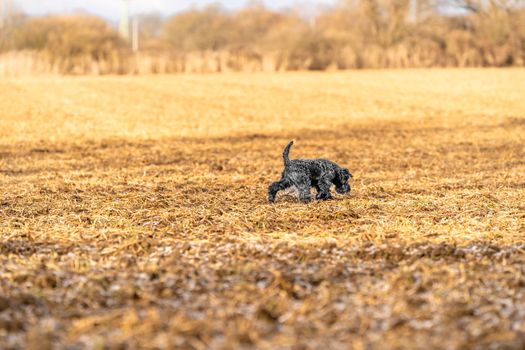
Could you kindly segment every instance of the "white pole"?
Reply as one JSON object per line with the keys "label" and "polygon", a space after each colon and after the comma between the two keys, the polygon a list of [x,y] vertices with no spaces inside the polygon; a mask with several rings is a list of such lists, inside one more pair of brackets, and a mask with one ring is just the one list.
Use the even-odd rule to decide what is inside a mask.
{"label": "white pole", "polygon": [[409,21],[415,23],[417,23],[419,20],[419,1],[417,0],[410,0],[409,5]]}
{"label": "white pole", "polygon": [[3,28],[4,24],[4,8],[5,8],[4,4],[4,0],[0,0],[0,29]]}
{"label": "white pole", "polygon": [[15,11],[15,7],[14,0],[7,0],[3,3],[4,7],[4,25],[11,25],[13,20],[13,18]]}
{"label": "white pole", "polygon": [[134,16],[133,18],[132,25],[132,46],[133,52],[138,52],[139,50],[139,21],[138,16]]}
{"label": "white pole", "polygon": [[119,31],[122,37],[127,40],[129,41],[130,37],[129,18],[129,4],[128,0],[121,0],[121,17],[119,27]]}

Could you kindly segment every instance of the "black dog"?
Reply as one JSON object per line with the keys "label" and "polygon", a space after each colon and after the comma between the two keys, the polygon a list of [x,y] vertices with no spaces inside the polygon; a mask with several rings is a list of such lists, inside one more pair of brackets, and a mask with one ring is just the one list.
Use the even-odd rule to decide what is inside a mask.
{"label": "black dog", "polygon": [[333,183],[336,187],[337,194],[345,194],[350,192],[351,188],[347,181],[353,176],[348,169],[341,167],[333,162],[323,159],[298,159],[290,160],[288,155],[293,144],[292,140],[285,148],[283,154],[285,168],[282,174],[280,181],[272,183],[268,189],[268,198],[270,202],[274,202],[278,191],[294,186],[298,189],[300,201],[309,202],[311,199],[310,188],[315,187],[317,191],[316,199],[321,200],[327,200],[332,198],[330,188]]}

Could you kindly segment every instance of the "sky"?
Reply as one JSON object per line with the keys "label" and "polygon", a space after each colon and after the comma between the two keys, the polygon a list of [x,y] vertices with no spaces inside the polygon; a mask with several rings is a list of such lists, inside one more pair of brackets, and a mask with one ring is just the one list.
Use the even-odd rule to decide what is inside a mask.
{"label": "sky", "polygon": [[[33,15],[40,15],[52,13],[70,13],[80,10],[99,15],[111,20],[115,20],[119,18],[121,6],[121,0],[15,0],[16,5],[26,13]],[[216,1],[210,0],[130,0],[130,9],[132,13],[151,12],[158,12],[167,15],[187,9],[193,6],[202,7],[211,4],[219,4],[228,9],[234,9],[242,7],[250,1],[242,0]],[[301,9],[309,8],[312,9],[318,6],[329,6],[337,0],[268,0],[256,2],[263,3],[270,8],[279,9],[294,7]]]}

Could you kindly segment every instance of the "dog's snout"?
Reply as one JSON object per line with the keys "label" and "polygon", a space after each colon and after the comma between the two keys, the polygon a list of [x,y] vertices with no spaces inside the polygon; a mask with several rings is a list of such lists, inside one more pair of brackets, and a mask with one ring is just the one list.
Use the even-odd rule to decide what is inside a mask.
{"label": "dog's snout", "polygon": [[336,188],[336,192],[340,194],[345,194],[349,193],[351,189],[349,185],[348,184],[344,184],[343,186]]}

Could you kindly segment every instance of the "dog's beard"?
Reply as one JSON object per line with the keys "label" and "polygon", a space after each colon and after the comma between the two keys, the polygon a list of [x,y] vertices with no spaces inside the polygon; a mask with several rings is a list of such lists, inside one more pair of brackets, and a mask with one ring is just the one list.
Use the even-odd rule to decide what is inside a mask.
{"label": "dog's beard", "polygon": [[342,184],[344,185],[340,187],[336,187],[336,192],[340,194],[348,194],[346,193],[350,192],[350,186],[347,184]]}

